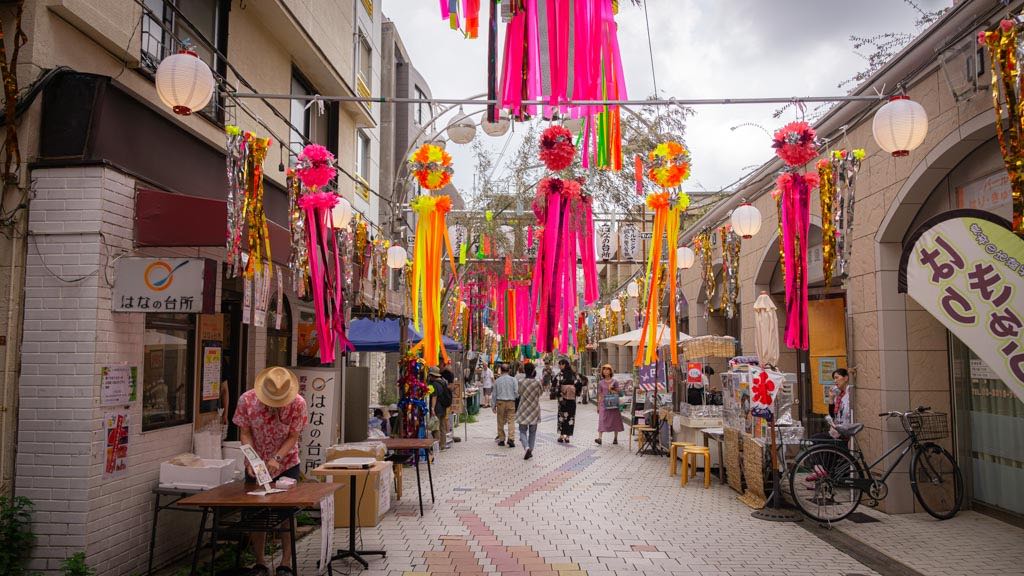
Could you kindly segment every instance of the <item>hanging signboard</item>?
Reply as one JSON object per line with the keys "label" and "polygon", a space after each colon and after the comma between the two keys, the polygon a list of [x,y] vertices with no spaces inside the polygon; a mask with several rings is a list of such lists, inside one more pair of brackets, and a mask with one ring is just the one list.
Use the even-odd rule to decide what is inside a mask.
{"label": "hanging signboard", "polygon": [[639,379],[641,388],[648,391],[653,391],[656,385],[659,390],[665,390],[665,365],[664,361],[659,361],[639,367]]}
{"label": "hanging signboard", "polygon": [[598,260],[605,261],[610,260],[615,256],[616,246],[614,231],[611,223],[605,221],[596,228],[596,255]]}
{"label": "hanging signboard", "polygon": [[197,258],[144,258],[124,257],[115,262],[115,278],[111,302],[113,311],[153,313],[215,313],[215,300],[217,265],[213,260]]}
{"label": "hanging signboard", "polygon": [[900,265],[899,290],[909,295],[941,322],[984,361],[1020,399],[1024,400],[1024,241],[1012,233],[1004,220],[990,213],[976,210],[955,210],[931,219],[920,227],[911,238],[903,252]]}
{"label": "hanging signboard", "polygon": [[687,376],[686,380],[688,386],[693,386],[700,387],[702,384],[703,364],[700,362],[687,362]]}
{"label": "hanging signboard", "polygon": [[624,260],[633,261],[637,261],[640,255],[640,246],[641,242],[639,229],[634,224],[625,224],[619,228],[619,239],[620,257]]}
{"label": "hanging signboard", "polygon": [[307,473],[323,464],[326,458],[327,448],[337,442],[339,426],[336,406],[338,399],[334,368],[313,368],[291,367],[299,381],[299,392],[306,401],[309,421],[302,433],[300,452],[303,472]]}

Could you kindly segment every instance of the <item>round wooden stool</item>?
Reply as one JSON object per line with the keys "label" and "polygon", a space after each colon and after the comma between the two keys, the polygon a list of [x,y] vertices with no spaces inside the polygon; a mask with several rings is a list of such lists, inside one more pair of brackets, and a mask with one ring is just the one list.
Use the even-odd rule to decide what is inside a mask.
{"label": "round wooden stool", "polygon": [[669,468],[670,476],[676,474],[677,466],[677,461],[683,448],[690,446],[695,446],[693,442],[675,441],[671,443],[669,457],[670,457]]}
{"label": "round wooden stool", "polygon": [[686,486],[689,476],[696,476],[697,458],[699,456],[703,458],[704,479],[704,487],[709,488],[711,476],[710,471],[711,458],[710,455],[710,448],[702,446],[688,446],[683,448],[683,464],[680,483],[680,486]]}

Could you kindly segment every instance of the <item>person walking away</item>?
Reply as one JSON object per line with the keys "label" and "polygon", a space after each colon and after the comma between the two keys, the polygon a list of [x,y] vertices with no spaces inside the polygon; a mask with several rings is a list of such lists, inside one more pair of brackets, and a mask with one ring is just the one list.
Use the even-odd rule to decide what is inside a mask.
{"label": "person walking away", "polygon": [[[308,423],[308,414],[306,402],[298,392],[298,377],[290,370],[283,367],[266,367],[255,376],[254,388],[240,395],[232,421],[239,429],[241,443],[251,446],[265,463],[272,478],[286,477],[298,480],[300,476],[299,441],[302,431]],[[265,554],[266,542],[266,533],[258,533],[251,536],[256,562],[250,573],[261,576],[270,576]],[[282,533],[282,558],[274,576],[293,576],[290,536]],[[246,467],[246,482],[255,482],[255,475],[248,461]]]}
{"label": "person walking away", "polygon": [[443,378],[441,370],[437,367],[430,367],[428,371],[428,377],[427,384],[434,387],[434,392],[431,398],[431,406],[433,414],[437,417],[438,421],[437,438],[441,450],[447,449],[447,439],[448,425],[447,412],[452,403],[452,394],[447,379]]}
{"label": "person walking away", "polygon": [[483,391],[483,403],[482,407],[487,408],[492,407],[492,393],[494,382],[494,374],[491,368],[484,362],[481,369],[481,387]]}
{"label": "person walking away", "polygon": [[545,366],[543,374],[543,384],[545,388],[549,390],[549,399],[554,400],[558,398],[558,385],[556,376],[551,367]]}
{"label": "person walking away", "polygon": [[494,382],[494,391],[495,405],[493,410],[497,415],[497,442],[499,446],[506,446],[506,427],[507,429],[507,443],[508,447],[514,447],[514,429],[516,413],[515,405],[518,394],[518,384],[513,376],[508,374],[509,367],[502,363],[499,367],[499,376]]}
{"label": "person walking away", "polygon": [[613,379],[613,367],[609,364],[604,364],[600,370],[600,379],[597,385],[597,400],[599,416],[598,429],[598,434],[595,442],[600,446],[603,442],[603,433],[608,432],[613,432],[613,444],[618,444],[618,433],[624,430],[623,420],[619,408],[619,398],[621,394],[619,386]]}
{"label": "person walking away", "polygon": [[536,377],[536,369],[533,363],[525,363],[523,370],[525,378],[518,386],[518,392],[520,401],[516,417],[519,428],[520,440],[525,450],[524,461],[532,458],[536,440],[536,435],[541,416],[540,403],[540,397],[543,391],[543,387]]}
{"label": "person walking away", "polygon": [[559,360],[560,373],[555,379],[559,388],[558,416],[557,420],[559,436],[558,443],[569,443],[574,431],[577,387],[580,385],[577,376],[572,369],[568,360],[564,358]]}

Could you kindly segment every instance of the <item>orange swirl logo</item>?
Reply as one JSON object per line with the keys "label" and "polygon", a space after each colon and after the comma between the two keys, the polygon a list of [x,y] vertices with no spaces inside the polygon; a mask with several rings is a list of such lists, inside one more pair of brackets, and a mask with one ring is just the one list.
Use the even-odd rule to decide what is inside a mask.
{"label": "orange swirl logo", "polygon": [[173,283],[175,272],[187,264],[187,260],[179,264],[173,268],[165,261],[159,260],[150,264],[145,270],[143,277],[144,282],[149,289],[155,292],[161,292],[168,289]]}

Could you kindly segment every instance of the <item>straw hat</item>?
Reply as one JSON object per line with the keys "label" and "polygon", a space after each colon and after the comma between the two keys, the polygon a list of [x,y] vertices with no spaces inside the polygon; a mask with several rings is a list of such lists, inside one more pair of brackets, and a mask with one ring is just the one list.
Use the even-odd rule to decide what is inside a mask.
{"label": "straw hat", "polygon": [[289,405],[296,397],[298,393],[298,379],[292,371],[283,367],[267,367],[256,375],[254,387],[256,395],[260,402],[270,407],[277,408]]}
{"label": "straw hat", "polygon": [[441,373],[439,368],[436,366],[431,366],[428,370],[428,376],[431,376],[439,378],[441,377]]}
{"label": "straw hat", "polygon": [[608,363],[604,363],[600,368],[598,372],[598,374],[603,376],[603,373],[606,368],[614,374],[615,372],[613,367]]}

